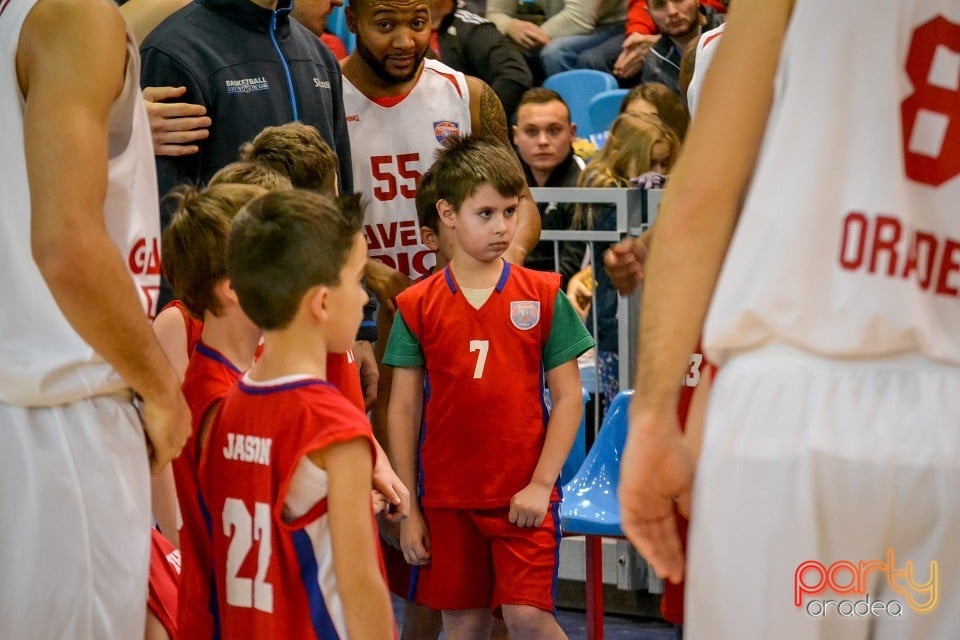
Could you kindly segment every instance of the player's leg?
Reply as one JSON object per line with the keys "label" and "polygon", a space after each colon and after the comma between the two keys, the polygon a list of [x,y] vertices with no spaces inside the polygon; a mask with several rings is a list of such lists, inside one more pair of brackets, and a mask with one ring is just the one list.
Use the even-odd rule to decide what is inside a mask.
{"label": "player's leg", "polygon": [[511,640],[522,640],[527,638],[548,639],[561,639],[566,637],[556,620],[555,611],[560,535],[559,503],[552,503],[541,526],[536,528],[520,528],[508,521],[509,509],[484,510],[482,519],[478,517],[479,526],[490,539],[495,578],[493,598],[493,607],[501,609]]}
{"label": "player's leg", "polygon": [[[960,627],[960,550],[960,502],[955,494],[960,482],[960,400],[956,391],[960,388],[960,373],[949,367],[928,363],[921,370],[904,373],[905,380],[888,386],[900,394],[900,430],[892,435],[902,453],[901,465],[888,467],[889,476],[888,485],[892,494],[889,548],[894,552],[894,570],[906,572],[895,577],[894,583],[902,592],[897,592],[886,579],[880,581],[876,600],[905,602],[902,616],[889,616],[877,620],[874,640],[896,640],[902,638],[921,638],[932,640],[956,639]],[[936,580],[932,580],[933,563],[936,563]],[[913,571],[907,571],[908,563],[912,563]]]}
{"label": "player's leg", "polygon": [[[733,637],[745,640],[775,638],[784,640],[857,639],[870,637],[871,618],[823,614],[819,601],[845,599],[843,594],[817,592],[820,577],[816,563],[826,567],[839,560],[859,561],[879,557],[885,532],[883,515],[886,505],[883,468],[862,456],[871,447],[870,424],[854,420],[863,403],[847,374],[826,361],[768,349],[761,355],[738,356],[721,369],[712,391],[705,440],[697,470],[686,577],[685,636],[691,639]],[[847,585],[852,577],[842,573],[833,576],[839,584]]]}
{"label": "player's leg", "polygon": [[149,549],[149,477],[145,442],[139,420],[132,406],[114,397],[101,397],[56,407],[29,409],[0,404],[5,435],[4,447],[0,448],[0,489],[3,512],[8,514],[0,531],[0,571],[9,586],[0,602],[0,637],[33,638],[136,638],[143,633],[147,593],[147,569]]}
{"label": "player's leg", "polygon": [[402,611],[402,625],[401,640],[435,640],[439,638],[442,627],[442,613],[411,600],[405,600]]}
{"label": "player's leg", "polygon": [[476,609],[454,610],[443,610],[443,630],[445,640],[475,640],[489,638],[492,618],[489,609],[483,608]]}
{"label": "player's leg", "polygon": [[[444,509],[425,507],[423,511],[431,536],[431,556],[429,564],[414,568],[415,583],[412,595],[416,603],[433,610],[443,611],[443,638],[486,638],[489,633],[493,570],[488,543],[473,523],[470,509]],[[473,635],[479,630],[483,635]]]}

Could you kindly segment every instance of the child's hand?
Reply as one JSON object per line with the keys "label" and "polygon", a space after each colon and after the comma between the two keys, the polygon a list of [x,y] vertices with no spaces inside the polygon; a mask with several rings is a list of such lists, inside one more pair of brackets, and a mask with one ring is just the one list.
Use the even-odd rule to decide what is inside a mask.
{"label": "child's hand", "polygon": [[552,487],[531,483],[512,497],[510,502],[509,521],[520,527],[538,527],[542,525],[548,508]]}
{"label": "child's hand", "polygon": [[392,521],[399,522],[406,518],[410,510],[410,495],[409,491],[399,478],[389,463],[386,456],[378,456],[374,467],[372,481],[375,489],[383,494],[388,507],[384,510],[384,517]]}
{"label": "child's hand", "polygon": [[391,547],[397,550],[401,550],[400,539],[400,524],[382,517],[377,519],[379,533],[382,540]]}
{"label": "child's hand", "polygon": [[374,514],[378,515],[386,511],[389,507],[389,503],[386,497],[380,492],[375,489],[371,489],[371,497]]}
{"label": "child's hand", "polygon": [[406,561],[412,565],[424,565],[429,563],[430,557],[430,538],[425,519],[419,509],[415,509],[410,514],[408,518],[400,524],[400,545]]}

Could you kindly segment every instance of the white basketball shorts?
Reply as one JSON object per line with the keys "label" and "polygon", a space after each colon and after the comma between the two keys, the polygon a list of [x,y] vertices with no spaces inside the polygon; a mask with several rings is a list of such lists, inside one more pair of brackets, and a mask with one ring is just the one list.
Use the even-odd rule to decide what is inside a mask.
{"label": "white basketball shorts", "polygon": [[91,398],[66,405],[31,409],[0,403],[0,508],[0,638],[41,640],[54,639],[105,640],[143,638],[150,539],[150,482],[145,438],[139,417],[126,394]]}
{"label": "white basketball shorts", "polygon": [[767,347],[734,357],[720,369],[711,393],[704,443],[696,474],[686,582],[686,637],[695,640],[736,640],[900,639],[955,640],[960,636],[960,369],[911,356],[833,361],[784,347]]}

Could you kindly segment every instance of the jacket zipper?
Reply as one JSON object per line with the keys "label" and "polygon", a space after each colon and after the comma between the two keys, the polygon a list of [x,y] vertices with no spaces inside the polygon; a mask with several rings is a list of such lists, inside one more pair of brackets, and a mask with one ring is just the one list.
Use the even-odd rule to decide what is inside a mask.
{"label": "jacket zipper", "polygon": [[278,10],[274,10],[271,17],[270,24],[270,39],[278,55],[281,66],[285,76],[292,112],[292,121],[299,121],[299,110],[291,74],[288,63],[279,45],[276,32],[277,30],[277,22]]}

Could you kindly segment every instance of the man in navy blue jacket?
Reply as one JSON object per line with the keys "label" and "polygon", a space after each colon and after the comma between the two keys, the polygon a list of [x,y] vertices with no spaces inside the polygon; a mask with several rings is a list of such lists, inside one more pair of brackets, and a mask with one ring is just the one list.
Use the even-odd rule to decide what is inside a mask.
{"label": "man in navy blue jacket", "polygon": [[289,17],[292,0],[196,0],[169,16],[147,37],[142,46],[142,86],[186,86],[186,92],[178,101],[203,105],[212,120],[208,138],[200,141],[198,154],[157,158],[158,180],[161,197],[178,184],[204,183],[219,169],[237,159],[239,145],[252,139],[263,127],[298,120],[316,127],[340,159],[339,183],[343,192],[352,192],[351,156],[342,100],[342,79],[340,66],[328,49],[307,29]]}

